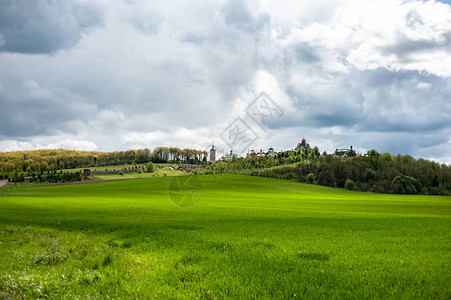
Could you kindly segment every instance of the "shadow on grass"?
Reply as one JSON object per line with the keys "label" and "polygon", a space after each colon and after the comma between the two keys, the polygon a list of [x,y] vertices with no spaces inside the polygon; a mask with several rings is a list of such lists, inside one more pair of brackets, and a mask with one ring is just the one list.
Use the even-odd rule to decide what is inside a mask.
{"label": "shadow on grass", "polygon": [[330,258],[330,256],[326,254],[322,253],[310,253],[302,251],[300,251],[300,255],[299,253],[300,258],[308,260],[324,261],[328,261]]}

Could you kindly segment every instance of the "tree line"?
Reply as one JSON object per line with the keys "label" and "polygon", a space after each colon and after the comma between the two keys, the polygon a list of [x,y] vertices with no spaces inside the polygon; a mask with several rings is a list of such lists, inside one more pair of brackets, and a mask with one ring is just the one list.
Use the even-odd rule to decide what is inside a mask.
{"label": "tree line", "polygon": [[33,173],[32,175],[25,177],[23,174],[19,175],[16,172],[13,177],[9,178],[8,177],[8,181],[14,183],[22,182],[35,183],[62,183],[78,181],[82,181],[82,176],[81,171],[73,172],[67,172],[69,171],[64,172],[62,170],[58,171],[47,171],[46,173],[42,173],[37,174]]}
{"label": "tree line", "polygon": [[50,149],[23,151],[0,152],[0,173],[26,172],[31,173],[38,173],[57,170],[100,166],[134,164],[153,162],[158,163],[174,162],[200,164],[207,162],[207,152],[193,149],[182,149],[174,147],[157,147],[152,150],[147,148],[143,149],[122,151],[106,152],[69,150],[61,149]]}

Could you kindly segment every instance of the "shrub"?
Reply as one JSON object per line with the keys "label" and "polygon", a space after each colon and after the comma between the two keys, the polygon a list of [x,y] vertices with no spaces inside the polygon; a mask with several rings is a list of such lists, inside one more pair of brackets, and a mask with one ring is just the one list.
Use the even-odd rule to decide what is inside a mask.
{"label": "shrub", "polygon": [[193,171],[194,175],[204,175],[205,173],[203,169],[196,169]]}
{"label": "shrub", "polygon": [[379,193],[389,193],[391,190],[391,182],[388,180],[381,180],[374,183],[371,189],[372,192]]}
{"label": "shrub", "polygon": [[309,173],[306,178],[306,182],[309,183],[314,183],[315,179],[315,175],[313,173]]}
{"label": "shrub", "polygon": [[344,186],[345,188],[345,189],[353,191],[356,190],[356,186],[354,182],[351,179],[347,179]]}
{"label": "shrub", "polygon": [[291,172],[288,173],[279,175],[278,178],[286,179],[287,180],[291,180],[296,178],[297,177],[295,173]]}
{"label": "shrub", "polygon": [[259,176],[260,175],[260,171],[258,170],[252,170],[250,173],[251,176]]}
{"label": "shrub", "polygon": [[447,193],[445,187],[442,185],[438,186],[440,187],[431,187],[429,193],[432,195],[446,195]]}
{"label": "shrub", "polygon": [[359,182],[355,183],[356,185],[356,190],[360,191],[364,191],[366,192],[371,191],[371,185],[365,182]]}
{"label": "shrub", "polygon": [[152,173],[155,172],[155,167],[153,163],[151,162],[150,161],[147,165],[147,171],[148,173]]}
{"label": "shrub", "polygon": [[420,181],[412,177],[404,175],[403,176],[402,174],[395,177],[392,182],[392,189],[394,193],[401,194],[416,194],[421,192],[422,188]]}

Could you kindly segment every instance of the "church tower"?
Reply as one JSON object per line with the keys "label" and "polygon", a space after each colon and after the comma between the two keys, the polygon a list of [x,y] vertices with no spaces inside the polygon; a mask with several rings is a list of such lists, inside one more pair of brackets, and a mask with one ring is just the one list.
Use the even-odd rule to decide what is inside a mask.
{"label": "church tower", "polygon": [[216,161],[216,151],[214,147],[214,145],[212,145],[212,148],[210,150],[210,163],[215,163]]}

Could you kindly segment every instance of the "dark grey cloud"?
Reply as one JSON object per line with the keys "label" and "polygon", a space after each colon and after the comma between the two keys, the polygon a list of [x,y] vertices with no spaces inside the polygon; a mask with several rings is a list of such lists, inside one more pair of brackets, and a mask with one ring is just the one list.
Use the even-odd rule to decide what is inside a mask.
{"label": "dark grey cloud", "polygon": [[320,61],[321,59],[319,55],[318,54],[318,49],[309,45],[308,43],[304,42],[296,45],[294,48],[295,57],[300,61],[304,63],[316,63]]}
{"label": "dark grey cloud", "polygon": [[84,32],[86,32],[93,27],[102,24],[103,20],[102,13],[98,7],[90,2],[66,1],[24,0],[2,0],[0,3],[0,34],[1,40],[0,47],[0,51],[36,54],[43,53],[53,53],[58,50],[74,46],[79,40]]}
{"label": "dark grey cloud", "polygon": [[406,63],[415,60],[410,56],[417,53],[422,52],[427,52],[433,50],[437,51],[442,49],[446,51],[451,51],[451,31],[441,33],[439,39],[430,39],[414,40],[408,37],[402,33],[398,33],[396,44],[384,47],[380,51],[386,55],[395,54],[399,60]]}
{"label": "dark grey cloud", "polygon": [[363,120],[360,124],[360,130],[369,131],[394,132],[425,132],[449,128],[451,117],[451,107],[446,105],[451,97],[451,82],[449,78],[443,78],[425,73],[420,73],[417,71],[391,71],[384,69],[360,72],[358,77],[364,85],[365,104],[366,110]]}
{"label": "dark grey cloud", "polygon": [[70,123],[75,120],[79,122],[85,122],[95,114],[95,105],[86,103],[82,101],[73,95],[43,89],[39,84],[31,80],[23,81],[21,86],[14,90],[0,91],[0,102],[3,109],[0,110],[0,138],[4,139],[11,138],[17,138],[21,139],[41,135],[54,135],[62,132],[76,134],[76,128]]}
{"label": "dark grey cloud", "polygon": [[[374,70],[356,71],[346,74],[337,75],[321,82],[313,83],[307,88],[299,82],[286,85],[284,91],[293,100],[294,106],[291,110],[285,112],[284,117],[269,123],[269,128],[280,130],[307,125],[313,128],[322,128],[339,127],[346,131],[370,134],[377,132],[383,134],[395,133],[404,134],[416,133],[429,135],[434,132],[439,132],[451,128],[451,101],[451,79],[414,71],[392,71],[385,68],[380,68]],[[445,136],[441,138],[449,138]]]}

